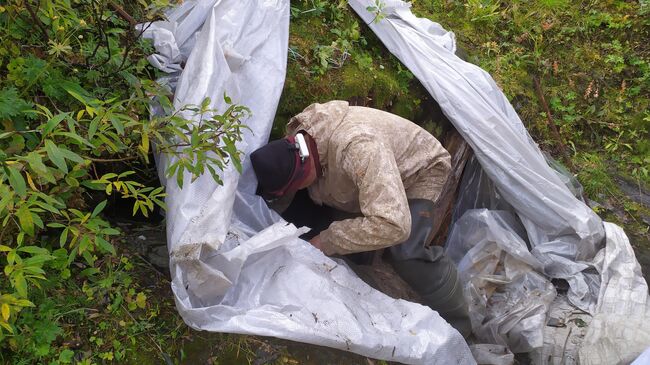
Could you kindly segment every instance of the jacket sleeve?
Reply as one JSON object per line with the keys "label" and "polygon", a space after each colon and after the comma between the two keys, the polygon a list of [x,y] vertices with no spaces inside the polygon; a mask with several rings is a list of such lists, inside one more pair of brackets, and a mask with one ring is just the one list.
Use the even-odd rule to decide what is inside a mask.
{"label": "jacket sleeve", "polygon": [[341,167],[357,187],[359,191],[359,200],[362,216],[357,218],[338,221],[331,224],[329,228],[320,233],[320,237],[323,250],[326,254],[344,254],[375,250],[397,244],[406,240],[410,234],[411,220],[406,194],[396,162],[392,152],[389,147],[369,136],[357,137],[342,150]]}

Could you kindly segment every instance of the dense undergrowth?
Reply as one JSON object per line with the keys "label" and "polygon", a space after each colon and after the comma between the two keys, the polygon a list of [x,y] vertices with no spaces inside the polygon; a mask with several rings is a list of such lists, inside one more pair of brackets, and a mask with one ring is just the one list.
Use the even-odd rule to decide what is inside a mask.
{"label": "dense undergrowth", "polygon": [[[0,264],[4,275],[0,283],[0,363],[166,363],[183,362],[183,343],[193,335],[175,313],[168,282],[123,242],[124,234],[107,219],[105,208],[121,198],[130,200],[130,213],[150,214],[156,205],[163,207],[164,191],[157,186],[149,158],[153,142],[172,153],[194,151],[197,160],[183,158],[169,174],[181,177],[183,169],[195,176],[222,168],[226,156],[238,158],[232,144],[238,137],[240,124],[222,131],[218,119],[208,118],[203,130],[194,130],[181,115],[212,114],[237,122],[245,116],[247,109],[234,105],[227,111],[211,110],[209,101],[168,117],[149,119],[148,102],[154,95],[168,112],[171,108],[165,88],[151,81],[159,76],[144,58],[153,50],[132,28],[135,23],[159,18],[168,2],[161,0],[120,1],[88,0],[12,0],[0,6]],[[646,1],[589,1],[545,0],[536,2],[483,0],[455,1],[415,0],[413,11],[454,30],[469,59],[491,73],[518,111],[537,142],[577,174],[596,210],[641,235],[648,235],[647,209],[624,197],[617,184],[620,178],[641,190],[650,186],[650,45],[650,3]],[[431,109],[434,103],[412,74],[385,50],[377,38],[343,1],[333,0],[292,0],[287,79],[272,133],[280,137],[287,119],[313,102],[341,99],[390,111],[416,121],[437,135],[445,128]],[[222,336],[223,350],[234,349],[246,361],[255,357],[243,338]],[[227,148],[211,161],[208,153],[217,136],[225,137]],[[184,136],[184,131],[196,137],[178,142],[169,136]],[[278,359],[279,363],[295,363],[289,354]],[[378,0],[376,10],[380,22],[382,2]]]}

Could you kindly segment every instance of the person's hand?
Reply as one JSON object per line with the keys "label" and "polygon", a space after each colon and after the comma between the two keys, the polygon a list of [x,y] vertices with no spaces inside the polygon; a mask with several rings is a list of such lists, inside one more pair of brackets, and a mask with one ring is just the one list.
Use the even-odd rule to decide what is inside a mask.
{"label": "person's hand", "polygon": [[318,249],[322,251],[320,236],[318,235],[309,240],[310,244],[311,244]]}

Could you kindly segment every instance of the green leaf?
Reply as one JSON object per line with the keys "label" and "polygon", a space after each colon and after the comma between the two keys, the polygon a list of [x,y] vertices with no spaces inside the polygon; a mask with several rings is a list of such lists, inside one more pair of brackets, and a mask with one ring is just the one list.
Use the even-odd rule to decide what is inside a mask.
{"label": "green leaf", "polygon": [[48,158],[63,172],[67,174],[68,170],[64,157],[59,148],[50,140],[45,140],[45,147]]}
{"label": "green leaf", "polygon": [[15,250],[12,250],[8,252],[7,257],[7,262],[10,264],[5,267],[5,273],[7,273],[7,268],[11,267],[16,261],[17,255]]}
{"label": "green leaf", "polygon": [[141,144],[140,148],[143,153],[144,156],[148,155],[150,143],[148,134],[144,133],[143,133],[141,137]]}
{"label": "green leaf", "polygon": [[50,251],[44,248],[35,246],[24,246],[18,248],[18,251],[41,255],[49,255]]}
{"label": "green leaf", "polygon": [[[52,213],[56,214],[60,214],[60,212],[58,209],[51,205],[45,202],[37,201],[35,201],[34,204]],[[53,223],[49,223],[48,226],[51,227],[52,227]],[[63,227],[63,225],[60,226]]]}
{"label": "green leaf", "polygon": [[75,133],[69,132],[58,132],[53,135],[62,136],[64,136],[68,138],[72,139],[91,148],[97,148],[87,140],[79,135]]}
{"label": "green leaf", "polygon": [[103,142],[110,147],[113,152],[116,152],[120,150],[120,149],[116,144],[103,134],[98,134],[98,138]]}
{"label": "green leaf", "polygon": [[18,218],[21,229],[31,236],[35,235],[34,234],[34,223],[32,215],[29,209],[26,205],[21,205],[16,214],[17,218]]}
{"label": "green leaf", "polygon": [[14,287],[18,293],[21,297],[26,298],[27,296],[27,283],[22,273],[17,273],[17,274],[13,276],[13,283]]}
{"label": "green leaf", "polygon": [[19,97],[19,92],[13,87],[8,88],[0,89],[0,120],[10,120],[15,117],[21,114],[22,112],[31,108],[31,104]]}
{"label": "green leaf", "polygon": [[235,167],[240,174],[242,171],[242,167],[238,152],[235,144],[233,140],[229,138],[225,138],[223,139],[224,145],[225,143],[224,149],[228,154]]}
{"label": "green leaf", "polygon": [[[109,185],[105,185],[105,183],[101,183],[94,180],[94,181],[85,180],[80,184],[87,188],[93,190],[104,190],[108,187],[106,186],[111,186],[112,188],[112,186],[109,182]],[[108,196],[109,195],[111,194],[107,192]]]}
{"label": "green leaf", "polygon": [[32,266],[33,271],[36,272],[42,273],[42,270],[40,268],[43,264],[44,263],[51,260],[55,258],[54,256],[48,255],[36,255],[34,256],[24,260],[23,263],[26,269],[31,266]]}
{"label": "green leaf", "polygon": [[[209,108],[211,101],[212,100],[208,97],[205,97],[202,102],[201,105],[201,109],[203,112],[208,110],[207,109]],[[225,92],[224,95],[225,97]]]}
{"label": "green leaf", "polygon": [[191,144],[193,148],[194,149],[198,148],[199,138],[199,128],[195,126],[192,130],[191,137]]}
{"label": "green leaf", "polygon": [[90,268],[89,268],[82,270],[79,274],[80,277],[88,277],[102,273],[100,272],[102,271],[96,268],[92,267]]}
{"label": "green leaf", "polygon": [[57,127],[59,123],[69,115],[69,113],[61,113],[53,117],[44,125],[43,130],[43,134],[44,136],[50,133]]}
{"label": "green leaf", "polygon": [[24,158],[29,164],[30,168],[40,177],[44,178],[48,182],[54,184],[56,181],[49,168],[42,162],[42,158],[40,154],[36,152],[32,151]]}
{"label": "green leaf", "polygon": [[78,248],[80,253],[84,253],[90,247],[91,241],[89,237],[89,236],[86,235],[81,238]]}
{"label": "green leaf", "polygon": [[120,119],[120,118],[115,115],[111,114],[109,118],[114,128],[115,128],[119,135],[123,135],[124,133],[124,125]]}
{"label": "green leaf", "polygon": [[90,252],[91,251],[85,251],[82,253],[82,257],[86,260],[87,265],[93,266],[95,262],[95,258],[93,256]]}
{"label": "green leaf", "polygon": [[13,199],[14,195],[10,191],[2,195],[2,199],[0,199],[0,213],[6,208],[9,203]]}
{"label": "green leaf", "polygon": [[38,214],[32,211],[31,214],[35,226],[36,226],[41,229],[45,228],[44,227],[44,224],[42,220]]}
{"label": "green leaf", "polygon": [[91,218],[95,218],[105,207],[107,203],[107,200],[103,200],[105,201],[100,202],[94,209],[91,215]]}
{"label": "green leaf", "polygon": [[85,97],[84,95],[89,95],[89,93],[82,88],[79,84],[69,81],[65,81],[62,86],[69,94],[79,101],[85,105],[89,104],[89,97]]}
{"label": "green leaf", "polygon": [[59,358],[58,361],[63,364],[67,364],[72,363],[72,360],[74,356],[74,352],[72,350],[66,349],[59,354]]}
{"label": "green leaf", "polygon": [[101,237],[100,236],[96,236],[95,243],[99,248],[105,252],[108,252],[112,254],[112,255],[116,255],[116,252],[114,247],[112,244]]}
{"label": "green leaf", "polygon": [[84,163],[85,161],[82,157],[75,153],[65,148],[59,146],[59,150],[61,154],[64,158],[77,163]]}
{"label": "green leaf", "polygon": [[177,161],[179,162],[175,162],[180,166],[177,168],[176,175],[176,182],[180,189],[184,188],[183,187],[184,177],[184,165],[180,164],[180,161]]}
{"label": "green leaf", "polygon": [[13,167],[8,167],[8,177],[10,185],[11,185],[16,193],[22,198],[26,198],[26,184],[24,179],[20,171]]}
{"label": "green leaf", "polygon": [[93,138],[98,128],[99,124],[100,120],[101,122],[101,117],[97,116],[91,122],[88,129],[88,138],[89,140]]}
{"label": "green leaf", "polygon": [[69,229],[67,226],[62,232],[59,238],[59,243],[62,248],[67,242],[68,235],[69,231]]}

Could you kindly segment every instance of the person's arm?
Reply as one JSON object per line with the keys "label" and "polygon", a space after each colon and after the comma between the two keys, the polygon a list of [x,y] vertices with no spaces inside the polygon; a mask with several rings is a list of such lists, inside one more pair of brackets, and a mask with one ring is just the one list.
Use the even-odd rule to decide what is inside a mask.
{"label": "person's arm", "polygon": [[362,217],[334,222],[318,236],[320,248],[327,254],[344,254],[375,250],[397,244],[406,240],[410,233],[411,219],[406,196],[399,171],[392,152],[389,148],[370,136],[355,138],[344,150],[341,167],[356,185],[359,191],[359,199]]}

